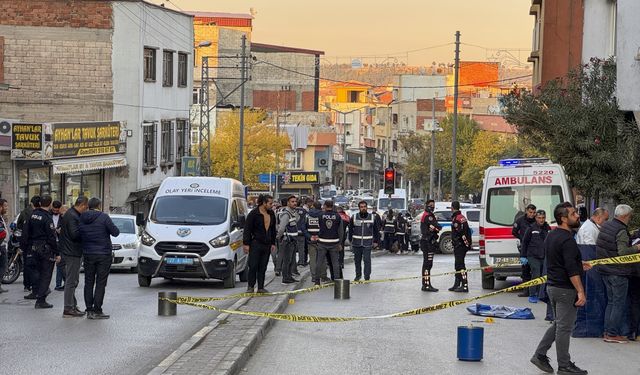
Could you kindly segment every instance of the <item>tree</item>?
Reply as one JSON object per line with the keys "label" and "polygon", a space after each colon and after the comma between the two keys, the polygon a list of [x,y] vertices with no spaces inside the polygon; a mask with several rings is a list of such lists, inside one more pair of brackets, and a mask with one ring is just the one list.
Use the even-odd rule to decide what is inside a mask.
{"label": "tree", "polygon": [[[444,192],[450,192],[451,180],[452,152],[453,122],[453,116],[449,115],[441,121],[440,126],[443,130],[436,134],[436,147],[435,151],[436,157],[436,164],[438,169],[444,169],[443,177],[441,184]],[[470,152],[470,148],[477,132],[477,123],[467,116],[459,115],[458,120],[456,150],[456,166],[458,181],[463,170],[465,160],[473,156]],[[458,184],[458,192],[463,193],[469,192],[468,187],[463,184]]]}
{"label": "tree", "polygon": [[[284,132],[277,136],[275,126],[269,122],[264,111],[258,110],[245,110],[244,145],[244,167],[245,185],[255,185],[258,181],[258,173],[269,173],[275,171],[276,163],[276,154],[280,154],[280,162],[284,165],[284,151],[290,147],[288,136]],[[211,143],[212,175],[217,176],[238,178],[239,172],[238,162],[239,140],[239,111],[234,111],[218,119],[217,129]]]}
{"label": "tree", "polygon": [[506,120],[517,127],[519,133],[525,137],[529,143],[551,156],[552,160],[563,165],[575,188],[587,196],[596,198],[600,196],[612,198],[617,201],[636,202],[640,197],[640,164],[640,139],[636,125],[619,110],[615,96],[616,84],[616,67],[613,59],[603,60],[594,58],[587,64],[571,71],[566,77],[549,82],[536,95],[526,90],[514,90],[502,99]]}
{"label": "tree", "polygon": [[408,180],[412,181],[412,185],[415,191],[420,191],[424,196],[429,185],[430,167],[430,135],[412,133],[408,135],[404,135],[399,138],[400,146],[407,155],[407,163],[404,168],[404,172]]}

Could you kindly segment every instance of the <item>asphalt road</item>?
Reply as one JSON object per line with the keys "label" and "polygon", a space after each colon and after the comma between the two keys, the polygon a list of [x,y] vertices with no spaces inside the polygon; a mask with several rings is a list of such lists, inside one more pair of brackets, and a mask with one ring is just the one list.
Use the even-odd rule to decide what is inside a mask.
{"label": "asphalt road", "polygon": [[[34,301],[23,299],[22,277],[12,285],[3,285],[10,292],[0,294],[0,374],[146,374],[181,344],[217,316],[215,312],[179,306],[177,317],[157,317],[157,295],[159,291],[175,291],[183,295],[206,296],[220,296],[246,290],[246,283],[238,283],[236,289],[223,289],[222,282],[215,280],[204,281],[200,280],[171,281],[162,279],[153,279],[151,288],[139,288],[136,274],[112,273],[109,278],[103,310],[112,317],[108,320],[90,320],[83,318],[62,318],[63,302],[63,292],[53,290],[48,300],[55,308],[44,310],[33,309]],[[82,275],[76,295],[81,309],[85,309],[82,294],[84,284]],[[230,300],[219,305],[228,307],[237,300]]]}
{"label": "asphalt road", "polygon": [[[456,374],[541,374],[528,361],[549,323],[544,321],[545,304],[540,303],[533,305],[512,293],[497,296],[480,301],[484,303],[531,307],[537,319],[527,321],[498,319],[492,324],[473,322],[484,319],[469,314],[463,306],[413,317],[340,323],[303,323],[277,322],[242,372],[248,374],[423,374],[427,373]],[[441,289],[439,293],[420,292],[419,280],[351,286],[351,300],[333,300],[333,289],[326,289],[313,293],[299,295],[285,312],[329,316],[366,316],[392,313],[459,298],[465,295],[446,291],[453,281],[452,275],[434,279],[434,285]],[[571,339],[571,352],[577,365],[586,369],[592,374],[640,374],[640,363],[637,359],[640,343],[608,344],[599,339]],[[457,360],[457,326],[471,324],[484,327],[484,359],[480,362],[463,362]],[[416,255],[374,257],[372,278],[413,275],[420,272],[422,256]],[[434,273],[453,269],[453,256],[436,255]],[[471,275],[469,296],[482,294],[480,276],[478,272]],[[478,266],[477,252],[467,255],[467,267]],[[517,281],[509,279],[504,282],[496,282],[496,287],[504,287]],[[549,352],[553,366],[557,368],[555,348]],[[353,265],[347,265],[346,276],[354,277]]]}

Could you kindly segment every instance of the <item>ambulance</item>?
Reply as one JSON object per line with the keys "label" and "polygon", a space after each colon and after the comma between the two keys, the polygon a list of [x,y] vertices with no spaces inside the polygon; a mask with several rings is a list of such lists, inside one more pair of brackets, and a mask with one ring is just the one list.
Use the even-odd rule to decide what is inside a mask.
{"label": "ambulance", "polygon": [[235,287],[237,274],[241,281],[247,281],[247,256],[242,249],[243,232],[245,218],[248,213],[244,187],[239,181],[227,178],[209,177],[168,177],[162,182],[152,204],[149,217],[145,218],[140,212],[136,218],[137,225],[143,227],[138,253],[138,282],[140,287],[149,287],[152,278],[161,277],[168,279],[180,278],[221,279],[226,289]]}
{"label": "ambulance", "polygon": [[[533,204],[539,209],[545,210],[547,221],[552,227],[556,227],[553,212],[555,206],[561,202],[572,201],[572,194],[562,165],[552,163],[549,159],[541,158],[511,159],[501,160],[498,166],[492,166],[485,171],[481,203],[482,213],[480,219],[479,260],[482,267],[519,263],[518,240],[512,234],[512,229],[515,219],[524,214],[526,205]],[[521,276],[521,265],[490,268],[482,272],[482,288],[493,289],[496,280],[504,280],[510,276]]]}

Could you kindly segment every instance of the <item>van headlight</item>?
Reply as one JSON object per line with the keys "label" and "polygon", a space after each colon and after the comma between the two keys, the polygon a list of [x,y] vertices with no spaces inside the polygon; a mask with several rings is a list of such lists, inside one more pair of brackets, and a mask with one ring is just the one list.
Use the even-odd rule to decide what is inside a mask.
{"label": "van headlight", "polygon": [[[130,243],[124,244],[121,246],[125,249],[136,249],[138,247],[138,243],[136,242],[132,242]],[[155,241],[154,239],[153,241]]]}
{"label": "van headlight", "polygon": [[208,242],[215,248],[226,246],[230,243],[230,238],[227,232],[224,232],[224,233]]}
{"label": "van headlight", "polygon": [[152,246],[156,241],[148,232],[144,231],[143,232],[140,239],[141,243],[145,245],[146,246]]}

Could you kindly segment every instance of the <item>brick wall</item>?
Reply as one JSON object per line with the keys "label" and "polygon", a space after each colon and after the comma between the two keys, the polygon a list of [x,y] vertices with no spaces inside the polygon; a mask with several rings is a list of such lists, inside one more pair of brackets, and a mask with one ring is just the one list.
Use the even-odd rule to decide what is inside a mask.
{"label": "brick wall", "polygon": [[276,110],[285,111],[283,110],[294,111],[296,110],[296,91],[263,90],[253,90],[253,107],[271,110]]}
{"label": "brick wall", "polygon": [[[418,99],[417,102],[417,110],[420,111],[432,111],[433,104],[433,100],[431,99]],[[445,100],[442,100],[436,99],[436,112],[442,112],[446,111],[445,102]]]}
{"label": "brick wall", "polygon": [[0,25],[27,26],[66,27],[78,27],[100,29],[112,29],[112,10],[110,1],[97,0],[93,1],[87,0],[0,0],[0,8],[3,14],[0,18]]}
{"label": "brick wall", "polygon": [[315,93],[312,91],[308,92],[302,92],[301,94],[302,106],[302,111],[314,111],[315,109]]}
{"label": "brick wall", "polygon": [[0,91],[0,106],[4,117],[28,121],[54,122],[59,121],[85,121],[112,120],[112,111],[113,91],[111,61],[111,30],[102,30],[62,27],[45,27],[0,25],[0,36],[4,36],[4,82],[20,89]]}
{"label": "brick wall", "polygon": [[4,83],[4,37],[0,35],[0,83]]}

